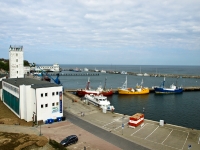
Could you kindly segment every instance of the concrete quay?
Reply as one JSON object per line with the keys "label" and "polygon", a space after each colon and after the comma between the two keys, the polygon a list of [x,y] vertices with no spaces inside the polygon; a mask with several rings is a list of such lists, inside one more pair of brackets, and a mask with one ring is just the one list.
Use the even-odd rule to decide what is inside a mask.
{"label": "concrete quay", "polygon": [[[127,124],[129,120],[129,116],[116,113],[112,113],[107,111],[107,113],[103,113],[100,109],[96,107],[91,104],[87,105],[78,97],[65,91],[64,94],[64,110],[69,112],[92,124],[101,128],[116,135],[124,138],[139,145],[143,146],[149,149],[158,150],[188,150],[190,145],[192,150],[200,150],[200,130],[193,129],[169,124],[164,124],[164,126],[159,125],[159,122],[145,119],[143,126],[139,126],[135,128],[130,128]],[[81,117],[81,112],[84,112],[84,117]],[[122,123],[125,125],[122,129]]]}

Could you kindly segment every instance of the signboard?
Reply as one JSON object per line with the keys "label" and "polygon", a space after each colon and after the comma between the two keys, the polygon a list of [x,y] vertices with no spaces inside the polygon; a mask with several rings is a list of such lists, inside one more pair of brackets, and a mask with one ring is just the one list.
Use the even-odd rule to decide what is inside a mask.
{"label": "signboard", "polygon": [[52,107],[52,113],[54,113],[58,112],[58,109],[60,108],[56,107]]}
{"label": "signboard", "polygon": [[60,113],[62,113],[62,92],[59,92],[59,96],[60,108]]}
{"label": "signboard", "polygon": [[124,129],[124,124],[122,122],[122,129]]}

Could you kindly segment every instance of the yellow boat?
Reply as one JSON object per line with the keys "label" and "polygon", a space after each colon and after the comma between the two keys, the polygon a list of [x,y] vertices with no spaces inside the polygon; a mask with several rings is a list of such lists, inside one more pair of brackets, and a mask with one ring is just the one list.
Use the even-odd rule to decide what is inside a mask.
{"label": "yellow boat", "polygon": [[127,78],[126,76],[126,80],[125,83],[121,86],[123,87],[118,88],[118,93],[121,94],[133,94],[131,95],[136,94],[138,95],[139,94],[148,94],[149,92],[149,88],[147,87],[142,87],[143,81],[142,79],[141,85],[137,85],[136,88],[127,88]]}

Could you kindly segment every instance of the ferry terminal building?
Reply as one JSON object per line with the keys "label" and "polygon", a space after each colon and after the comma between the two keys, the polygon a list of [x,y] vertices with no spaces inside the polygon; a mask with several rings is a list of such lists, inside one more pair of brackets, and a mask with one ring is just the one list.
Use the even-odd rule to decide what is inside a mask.
{"label": "ferry terminal building", "polygon": [[37,122],[41,120],[45,121],[51,119],[57,119],[63,117],[63,89],[62,85],[58,85],[53,83],[50,83],[46,81],[42,81],[30,78],[10,78],[8,79],[2,79],[2,89],[1,98],[4,104],[15,114],[21,119],[23,119],[27,121],[27,122],[32,121]]}

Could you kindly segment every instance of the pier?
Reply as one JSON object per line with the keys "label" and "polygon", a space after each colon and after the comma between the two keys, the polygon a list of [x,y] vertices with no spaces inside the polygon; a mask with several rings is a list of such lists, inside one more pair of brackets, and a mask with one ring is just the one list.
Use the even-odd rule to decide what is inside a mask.
{"label": "pier", "polygon": [[[162,74],[148,73],[148,75],[142,75],[145,77],[164,77],[179,78],[193,78],[200,79],[200,75],[192,75],[176,74]],[[98,72],[94,71],[96,70],[91,70],[91,69],[87,72],[89,73],[81,72],[77,73],[67,74],[60,73],[60,75],[64,75],[68,76],[66,75],[70,76],[69,75],[73,76],[78,75],[76,76],[80,75],[78,74],[87,76],[94,75],[99,75],[100,71]],[[106,71],[106,73],[111,74],[121,74],[121,72],[119,71]],[[132,72],[127,72],[127,75],[130,75],[137,76],[138,73]],[[62,71],[71,71],[68,69],[62,69]],[[55,75],[54,72],[53,75]]]}
{"label": "pier", "polygon": [[[59,73],[59,76],[99,76],[99,73]],[[54,76],[58,75],[55,73],[48,73],[48,75]]]}

